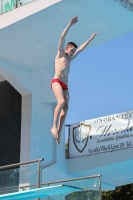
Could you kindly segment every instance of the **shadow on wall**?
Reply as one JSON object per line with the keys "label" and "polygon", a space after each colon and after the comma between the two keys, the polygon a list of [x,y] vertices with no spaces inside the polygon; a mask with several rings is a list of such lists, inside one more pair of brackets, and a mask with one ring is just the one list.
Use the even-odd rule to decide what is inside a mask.
{"label": "shadow on wall", "polygon": [[56,163],[56,150],[57,144],[56,146],[55,140],[50,131],[52,126],[53,120],[53,115],[56,104],[52,102],[52,103],[45,102],[47,103],[41,103],[41,138],[40,136],[41,140],[40,156],[44,158],[45,160],[44,165],[42,165],[42,168],[45,168],[55,163]]}

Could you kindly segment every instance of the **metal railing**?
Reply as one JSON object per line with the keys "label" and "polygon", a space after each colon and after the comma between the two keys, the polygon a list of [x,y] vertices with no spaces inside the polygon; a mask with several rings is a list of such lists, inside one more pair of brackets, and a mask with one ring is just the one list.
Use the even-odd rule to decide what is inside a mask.
{"label": "metal railing", "polygon": [[[3,171],[8,170],[13,168],[18,167],[25,165],[36,163],[38,163],[37,172],[36,170],[37,174],[37,184],[35,186],[38,188],[42,187],[41,186],[41,161],[45,161],[44,160],[43,158],[35,160],[19,163],[9,165],[3,166],[0,167],[0,171]],[[7,187],[7,190],[9,188],[13,189],[13,187]],[[20,189],[22,189],[22,187],[17,187]],[[18,186],[14,186],[14,188],[16,187]],[[28,186],[29,188],[32,186]]]}
{"label": "metal railing", "polygon": [[42,183],[41,186],[48,185],[48,186],[57,184],[62,183],[64,183],[71,182],[84,180],[98,178],[99,180],[99,200],[102,200],[101,187],[101,176],[103,175],[100,174],[98,175],[96,175],[83,177],[70,179],[62,180],[52,182]]}
{"label": "metal railing", "polygon": [[42,183],[41,185],[43,186],[44,185],[48,185],[49,186],[55,184],[67,182],[75,181],[88,179],[97,178],[101,178],[101,177],[100,173],[99,175],[96,175],[83,177],[70,179],[62,180],[51,182]]}
{"label": "metal railing", "polygon": [[[90,179],[93,179],[98,178],[99,182],[98,185],[99,183],[99,200],[102,200],[101,189],[101,176],[103,176],[99,174],[99,175],[88,176],[84,177],[76,178],[71,179],[61,180],[50,182],[46,182],[41,184],[40,187],[44,186],[48,186],[49,187],[53,185],[65,183],[67,183],[71,185],[71,182],[82,181]],[[30,186],[26,185],[24,185],[26,186],[23,186],[20,188],[24,190]],[[37,185],[32,185],[29,187],[34,187]]]}
{"label": "metal railing", "polygon": [[[90,184],[90,180],[92,180],[91,186],[93,185],[95,191],[95,188],[99,195],[99,200],[101,200],[101,175],[86,176],[86,177],[75,178],[63,180],[54,181],[50,182],[41,183],[41,161],[45,160],[42,158],[40,159],[34,160],[26,162],[25,162],[14,164],[9,165],[0,167],[0,171],[5,171],[5,170],[17,167],[34,163],[38,163],[37,168],[37,184],[30,184],[32,185],[27,184],[20,186],[18,186],[18,189],[24,190],[23,191],[33,187],[34,188],[40,188],[44,186],[48,186],[49,187],[54,185],[56,186],[57,184],[73,186],[78,186],[78,183],[81,187],[81,189],[84,185],[84,184],[90,189],[88,184]],[[96,184],[94,183],[95,179],[97,180]],[[11,187],[12,190],[13,188],[13,187]],[[15,189],[16,186],[14,186]],[[40,200],[40,198],[37,199]],[[83,182],[83,186],[82,184]],[[8,188],[10,189],[10,187]]]}
{"label": "metal railing", "polygon": [[3,14],[14,9],[19,8],[19,7],[27,4],[36,0],[0,0],[0,14]]}

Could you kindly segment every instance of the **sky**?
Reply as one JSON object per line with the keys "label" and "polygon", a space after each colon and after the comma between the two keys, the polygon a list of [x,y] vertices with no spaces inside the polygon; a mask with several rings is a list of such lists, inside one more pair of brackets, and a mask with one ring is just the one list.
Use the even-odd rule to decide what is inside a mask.
{"label": "sky", "polygon": [[[69,109],[66,120],[66,124],[70,124],[85,120],[91,119],[108,115],[114,114],[131,110],[133,110],[133,32],[132,32],[125,35],[115,39],[94,47],[88,49],[83,51],[76,59],[72,61],[70,73],[69,78],[69,90],[70,94]],[[98,36],[100,40],[100,33]]]}

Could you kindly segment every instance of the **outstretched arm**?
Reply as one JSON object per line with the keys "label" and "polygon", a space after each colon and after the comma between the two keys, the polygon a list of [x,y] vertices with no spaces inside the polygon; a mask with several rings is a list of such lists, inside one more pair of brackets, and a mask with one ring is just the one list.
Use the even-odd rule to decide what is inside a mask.
{"label": "outstretched arm", "polygon": [[78,21],[78,17],[77,16],[73,18],[72,18],[67,26],[62,33],[60,37],[60,39],[58,49],[59,51],[63,51],[64,50],[65,38],[66,35],[70,27],[73,25]]}
{"label": "outstretched arm", "polygon": [[84,43],[79,47],[73,56],[74,59],[85,47],[89,44],[91,40],[93,40],[96,35],[98,35],[98,33],[93,33],[95,34],[92,34],[90,38]]}

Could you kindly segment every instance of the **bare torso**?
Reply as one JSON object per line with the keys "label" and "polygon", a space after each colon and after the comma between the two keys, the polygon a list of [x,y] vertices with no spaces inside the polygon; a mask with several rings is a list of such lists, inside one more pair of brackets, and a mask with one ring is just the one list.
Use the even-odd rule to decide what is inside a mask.
{"label": "bare torso", "polygon": [[70,70],[70,66],[71,60],[65,53],[66,52],[58,52],[58,53],[55,59],[55,73],[54,78],[57,79],[61,80],[61,81],[67,85],[68,85],[68,75]]}

